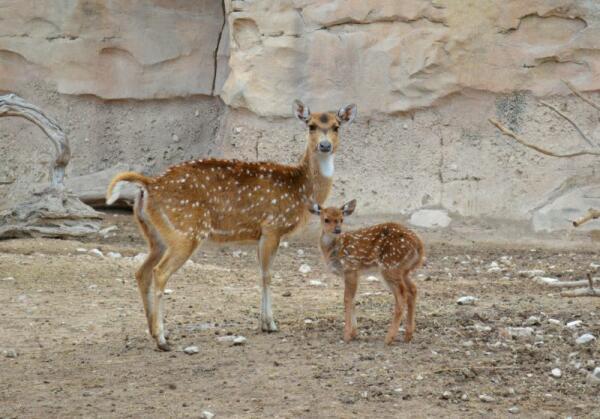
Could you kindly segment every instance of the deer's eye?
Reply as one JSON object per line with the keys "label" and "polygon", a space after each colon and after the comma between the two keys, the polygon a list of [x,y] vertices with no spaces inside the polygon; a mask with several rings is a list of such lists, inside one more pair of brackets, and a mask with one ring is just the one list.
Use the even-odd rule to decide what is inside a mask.
{"label": "deer's eye", "polygon": [[332,129],[334,132],[338,132],[339,127],[336,125],[337,126],[333,126]]}
{"label": "deer's eye", "polygon": [[309,126],[309,130],[311,131],[315,131],[317,128],[318,127],[314,124],[310,124]]}
{"label": "deer's eye", "polygon": [[330,223],[330,220],[327,218],[325,218],[324,221],[326,223]]}

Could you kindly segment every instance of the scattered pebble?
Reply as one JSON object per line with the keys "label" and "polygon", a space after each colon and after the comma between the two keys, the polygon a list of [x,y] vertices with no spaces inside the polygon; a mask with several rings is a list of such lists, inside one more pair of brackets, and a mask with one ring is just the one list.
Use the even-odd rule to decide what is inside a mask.
{"label": "scattered pebble", "polygon": [[540,325],[541,323],[541,318],[537,316],[531,316],[525,321],[525,325],[529,326]]}
{"label": "scattered pebble", "polygon": [[8,358],[16,358],[18,355],[17,351],[13,349],[9,349],[5,352],[5,356]]}
{"label": "scattered pebble", "polygon": [[103,257],[104,257],[103,253],[98,249],[94,248],[92,249],[90,249],[89,252],[90,253],[96,256]]}
{"label": "scattered pebble", "polygon": [[305,319],[304,322],[306,324],[312,324],[314,321],[311,319]]}
{"label": "scattered pebble", "polygon": [[576,342],[577,345],[586,345],[596,340],[596,337],[593,335],[589,333],[587,333],[578,337],[575,342]]}
{"label": "scattered pebble", "polygon": [[479,395],[479,400],[483,401],[481,402],[486,402],[486,403],[490,402],[494,402],[496,400],[491,396],[486,394],[483,394]]}
{"label": "scattered pebble", "polygon": [[444,391],[442,394],[441,398],[446,400],[449,399],[450,399],[451,395],[452,394],[448,391]]}
{"label": "scattered pebble", "polygon": [[561,325],[562,323],[561,321],[557,319],[550,318],[546,321],[548,321],[548,323],[555,325]]}
{"label": "scattered pebble", "polygon": [[375,281],[379,281],[379,279],[375,276],[371,275],[366,278],[366,281],[375,282]]}
{"label": "scattered pebble", "polygon": [[472,296],[463,296],[458,299],[457,302],[458,305],[473,305],[477,300],[478,299]]}
{"label": "scattered pebble", "polygon": [[232,253],[233,257],[239,258],[246,255],[247,253],[243,251],[238,249],[239,250],[234,250]]}
{"label": "scattered pebble", "polygon": [[556,378],[558,378],[562,377],[562,372],[560,368],[555,368],[551,370],[551,375]]}
{"label": "scattered pebble", "polygon": [[287,248],[289,247],[289,243],[286,241],[285,241],[281,242],[282,249],[283,248]]}
{"label": "scattered pebble", "polygon": [[165,289],[164,292],[165,295],[169,295],[173,293],[173,290],[171,289]]}
{"label": "scattered pebble", "polygon": [[217,337],[217,341],[221,343],[228,343],[232,345],[233,346],[238,346],[243,345],[245,344],[247,340],[246,338],[242,336],[232,335],[224,335],[226,336],[221,336]]}
{"label": "scattered pebble", "polygon": [[289,291],[285,291],[282,295],[284,297],[291,297],[292,295],[293,294]]}
{"label": "scattered pebble", "polygon": [[522,277],[532,278],[536,277],[540,277],[544,275],[545,271],[537,269],[533,269],[535,270],[524,270],[518,271],[518,275]]}
{"label": "scattered pebble", "polygon": [[107,256],[114,259],[120,258],[123,256],[118,252],[109,252],[108,251]]}
{"label": "scattered pebble", "polygon": [[297,252],[297,256],[300,257],[304,257],[305,253],[303,249],[298,249]]}
{"label": "scattered pebble", "polygon": [[396,393],[400,393],[404,390],[401,388],[395,388],[394,391]]}
{"label": "scattered pebble", "polygon": [[99,233],[101,235],[105,238],[107,238],[108,237],[110,232],[118,230],[118,227],[115,225],[111,225],[113,226],[110,226],[100,230]]}
{"label": "scattered pebble", "polygon": [[469,397],[465,392],[463,395],[462,393],[461,400],[466,401],[470,400],[469,399]]}
{"label": "scattered pebble", "polygon": [[198,346],[189,346],[185,348],[184,347],[184,352],[189,355],[195,354],[200,352]]}
{"label": "scattered pebble", "polygon": [[593,372],[588,375],[587,380],[589,384],[596,385],[600,385],[600,367],[596,367]]}
{"label": "scattered pebble", "polygon": [[8,277],[2,278],[2,281],[14,281],[15,279],[14,277],[10,276]]}
{"label": "scattered pebble", "polygon": [[534,333],[534,329],[531,327],[507,327],[501,331],[501,336],[513,338],[532,337]]}
{"label": "scattered pebble", "polygon": [[173,134],[172,137],[172,141],[175,142],[179,142],[179,137],[175,134]]}
{"label": "scattered pebble", "polygon": [[513,414],[517,414],[521,411],[520,410],[517,406],[513,406],[508,409],[508,411],[509,413]]}
{"label": "scattered pebble", "polygon": [[309,283],[312,286],[325,286],[325,285],[322,281],[316,280],[310,280]]}
{"label": "scattered pebble", "polygon": [[476,331],[481,332],[488,332],[492,330],[492,329],[490,326],[478,324],[475,324],[473,327]]}
{"label": "scattered pebble", "polygon": [[570,329],[574,329],[578,328],[582,325],[582,321],[580,320],[577,320],[569,322],[566,324],[566,328]]}
{"label": "scattered pebble", "polygon": [[233,340],[233,345],[236,346],[244,345],[246,343],[247,339],[243,336],[236,336]]}
{"label": "scattered pebble", "polygon": [[215,414],[207,410],[201,412],[200,417],[202,419],[213,419],[215,416]]}
{"label": "scattered pebble", "polygon": [[532,279],[535,281],[541,284],[551,284],[559,282],[559,278],[547,277],[540,276],[536,276]]}
{"label": "scattered pebble", "polygon": [[141,263],[142,262],[147,258],[147,254],[145,253],[140,253],[133,257],[133,262],[137,263]]}
{"label": "scattered pebble", "polygon": [[83,248],[77,248],[76,251],[80,253],[87,253],[87,249]]}
{"label": "scattered pebble", "polygon": [[299,268],[299,272],[303,274],[311,273],[312,269],[308,264],[301,264],[301,265]]}

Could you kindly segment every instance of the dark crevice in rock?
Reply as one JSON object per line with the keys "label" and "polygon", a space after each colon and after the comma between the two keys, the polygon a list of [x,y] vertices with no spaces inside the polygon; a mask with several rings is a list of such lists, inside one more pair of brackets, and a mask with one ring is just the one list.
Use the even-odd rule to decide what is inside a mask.
{"label": "dark crevice in rock", "polygon": [[221,4],[223,13],[223,20],[222,24],[217,40],[214,52],[214,68],[212,86],[211,91],[211,95],[214,96],[217,76],[218,66],[218,53],[223,33],[227,20],[227,15],[225,5],[225,0],[222,0]]}

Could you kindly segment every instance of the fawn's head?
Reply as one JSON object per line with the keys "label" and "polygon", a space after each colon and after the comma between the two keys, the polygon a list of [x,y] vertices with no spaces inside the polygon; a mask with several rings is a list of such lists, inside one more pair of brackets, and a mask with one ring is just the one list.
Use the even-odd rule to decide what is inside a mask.
{"label": "fawn's head", "polygon": [[318,203],[312,203],[309,208],[310,213],[320,216],[321,226],[323,233],[328,234],[340,234],[342,231],[342,225],[345,216],[349,216],[354,212],[356,205],[356,201],[354,199],[344,204],[341,208],[334,207],[322,208]]}
{"label": "fawn's head", "polygon": [[[329,112],[311,113],[308,107],[300,101],[296,100],[293,105],[293,112],[296,117],[305,124],[309,131],[308,136],[308,147],[311,152],[318,157],[320,162],[331,161],[331,158],[336,151],[339,143],[339,137],[338,132],[341,125],[352,122],[356,115],[357,109],[355,103],[341,108],[338,112]],[[333,164],[329,169],[326,164],[321,164],[321,173],[329,178],[333,173]]]}

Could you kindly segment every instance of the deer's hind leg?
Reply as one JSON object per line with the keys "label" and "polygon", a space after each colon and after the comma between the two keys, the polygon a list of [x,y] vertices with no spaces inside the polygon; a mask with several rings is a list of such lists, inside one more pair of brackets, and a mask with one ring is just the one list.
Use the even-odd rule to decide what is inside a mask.
{"label": "deer's hind leg", "polygon": [[416,326],[415,317],[416,305],[417,291],[417,287],[409,276],[409,272],[405,272],[403,278],[403,282],[406,288],[407,306],[408,306],[405,336],[405,342],[411,342]]}
{"label": "deer's hind leg", "polygon": [[144,211],[144,192],[141,192],[137,198],[134,207],[134,216],[149,246],[149,254],[143,263],[136,272],[135,276],[142,300],[149,331],[152,332],[152,327],[151,318],[153,299],[152,287],[153,269],[158,263],[163,256],[166,248],[156,229],[150,223]]}
{"label": "deer's hind leg", "polygon": [[402,278],[403,273],[398,271],[393,271],[382,271],[382,274],[390,289],[394,297],[394,302],[395,302],[392,320],[385,339],[385,344],[389,345],[393,343],[397,335],[402,319],[404,307],[404,303],[406,299],[407,290]]}
{"label": "deer's hind leg", "polygon": [[354,271],[344,272],[344,279],[345,283],[344,294],[345,324],[344,329],[344,341],[348,343],[357,336],[357,325],[355,311],[355,297],[358,285],[358,273]]}

